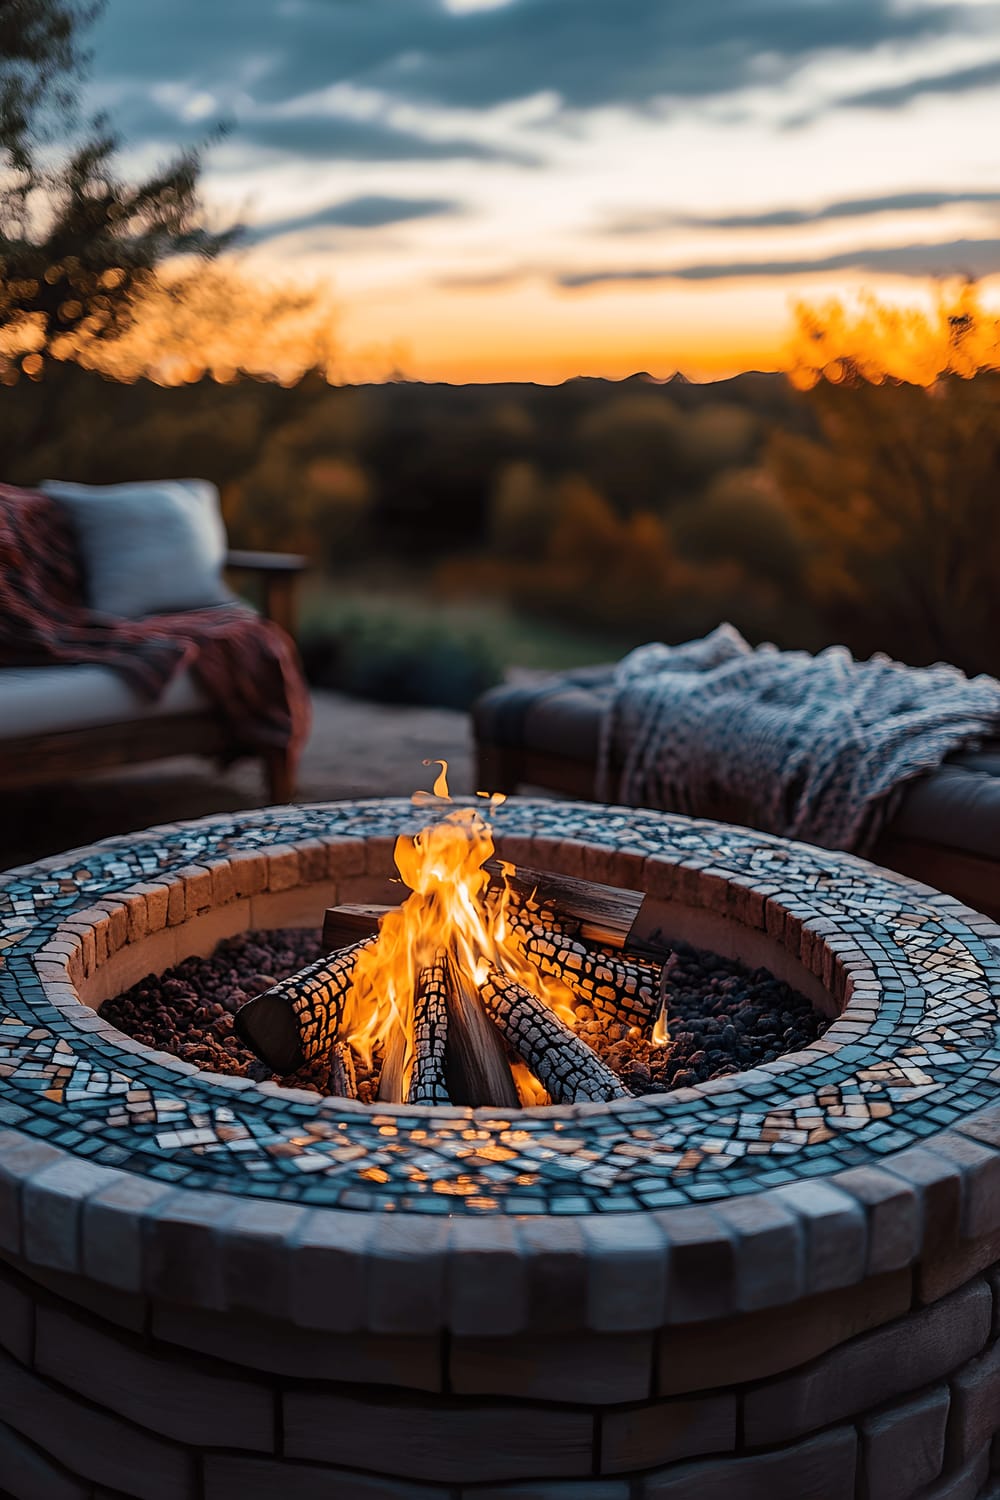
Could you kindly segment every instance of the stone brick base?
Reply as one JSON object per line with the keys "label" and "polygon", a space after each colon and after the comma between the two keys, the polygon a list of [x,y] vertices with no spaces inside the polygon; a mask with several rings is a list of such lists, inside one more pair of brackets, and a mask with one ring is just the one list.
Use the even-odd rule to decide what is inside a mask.
{"label": "stone brick base", "polygon": [[[909,1273],[880,1281],[878,1302],[896,1315],[875,1327],[864,1287],[828,1295],[829,1306],[804,1309],[803,1323],[826,1329],[818,1355],[797,1365],[804,1331],[781,1321],[755,1358],[741,1368],[738,1384],[727,1381],[728,1352],[746,1348],[745,1318],[688,1330],[703,1347],[686,1390],[681,1349],[669,1362],[675,1395],[662,1395],[660,1337],[647,1342],[615,1336],[516,1338],[478,1341],[474,1352],[461,1339],[324,1336],[232,1314],[192,1319],[166,1302],[111,1297],[74,1277],[54,1278],[58,1292],[7,1260],[0,1263],[0,1500],[91,1500],[123,1495],[140,1500],[509,1500],[880,1500],[969,1500],[993,1494],[991,1450],[1000,1448],[1000,1276],[978,1277],[931,1306],[912,1305]],[[830,1344],[831,1314],[844,1330],[865,1330]]]}
{"label": "stone brick base", "polygon": [[0,1500],[682,1500],[1000,1500],[1000,931],[953,901],[853,859],[740,831],[637,811],[512,802],[504,809],[500,853],[516,862],[647,891],[663,932],[773,969],[836,1019],[813,1047],[757,1069],[658,1097],[518,1112],[358,1104],[207,1073],[123,1037],[94,1009],[137,979],[249,927],[314,924],[335,901],[390,899],[394,835],[417,816],[406,803],[279,809],[146,832],[10,873],[0,882]]}

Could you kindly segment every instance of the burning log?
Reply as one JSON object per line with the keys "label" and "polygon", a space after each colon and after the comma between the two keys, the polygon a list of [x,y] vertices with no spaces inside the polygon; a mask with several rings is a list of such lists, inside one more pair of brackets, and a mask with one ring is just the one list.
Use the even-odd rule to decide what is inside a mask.
{"label": "burning log", "polygon": [[357,1099],[357,1082],[353,1056],[348,1043],[338,1042],[332,1050],[329,1080],[329,1093],[335,1096],[352,1099]]}
{"label": "burning log", "polygon": [[475,985],[449,960],[447,967],[448,1032],[446,1054],[446,1081],[448,1094],[453,1104],[487,1105],[505,1109],[520,1108],[520,1099],[507,1057],[503,1037],[485,1008]]}
{"label": "burning log", "polygon": [[538,998],[494,967],[479,993],[485,1009],[509,1044],[515,1050],[556,1103],[570,1103],[587,1100],[600,1101],[629,1097],[628,1091],[611,1069]]}
{"label": "burning log", "polygon": [[615,949],[630,948],[636,918],[646,899],[644,893],[521,866],[505,865],[500,859],[491,859],[483,867],[489,872],[493,889],[500,889],[505,883],[520,906],[529,903],[552,912],[553,918],[565,932],[602,947]]}
{"label": "burning log", "polygon": [[448,1032],[448,1008],[449,990],[447,956],[443,951],[436,956],[434,964],[424,968],[419,975],[414,1000],[414,1063],[407,1099],[408,1104],[449,1104],[450,1098],[446,1081]]}
{"label": "burning log", "polygon": [[372,937],[321,959],[246,1003],[234,1016],[236,1034],[276,1073],[289,1074],[316,1057],[329,1053],[338,1037],[346,1001],[351,989],[355,964],[361,951],[374,946],[377,939]]}
{"label": "burning log", "polygon": [[378,934],[382,917],[393,908],[389,906],[359,903],[345,903],[325,911],[322,939],[324,952],[331,953],[364,939]]}
{"label": "burning log", "polygon": [[[351,1050],[339,1045],[331,1057],[331,1087],[336,1094],[395,1102],[468,1104],[514,1110],[522,1102],[513,1068],[557,1102],[628,1097],[628,1092],[599,1056],[562,1021],[541,993],[558,994],[558,987],[540,984],[538,996],[508,976],[498,958],[481,993],[477,987],[475,954],[488,955],[514,946],[538,976],[559,981],[564,989],[553,1005],[585,1002],[599,1020],[662,1029],[660,967],[636,955],[657,948],[642,936],[643,894],[482,860],[491,848],[488,827],[474,810],[456,809],[417,836],[397,842],[397,865],[412,894],[397,908],[347,903],[326,912],[324,938],[328,949],[352,940],[349,946],[249,1003],[237,1016],[238,1031],[275,1071],[287,1071],[338,1043],[352,986],[381,1042],[351,1080]],[[413,992],[409,955],[430,936],[435,943],[435,959],[418,973]],[[482,891],[482,868],[490,876],[491,890]]]}
{"label": "burning log", "polygon": [[660,966],[643,960],[591,949],[547,919],[547,914],[529,906],[513,909],[509,916],[510,931],[520,950],[541,974],[561,979],[580,1001],[592,1007],[597,1018],[629,1026],[649,1027],[660,1006]]}
{"label": "burning log", "polygon": [[[529,903],[552,913],[552,919],[566,934],[601,947],[656,957],[662,944],[653,943],[644,928],[650,924],[638,920],[647,898],[640,892],[521,866],[515,866],[493,857],[484,863],[493,893],[508,888],[519,907]],[[327,909],[324,926],[324,946],[329,951],[377,932],[382,915],[393,908],[379,905],[350,903]]]}

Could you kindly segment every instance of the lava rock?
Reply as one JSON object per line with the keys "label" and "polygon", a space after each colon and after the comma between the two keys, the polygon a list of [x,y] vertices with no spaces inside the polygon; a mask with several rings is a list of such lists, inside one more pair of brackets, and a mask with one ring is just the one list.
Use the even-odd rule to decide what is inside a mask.
{"label": "lava rock", "polygon": [[636,1094],[659,1093],[729,1075],[774,1060],[785,1053],[806,1047],[826,1030],[829,1020],[818,1013],[807,999],[764,969],[749,970],[738,962],[676,942],[666,960],[665,979],[670,1044],[658,1048],[648,1039],[629,1036],[625,1042],[612,1037],[613,1028],[603,1029],[589,1020],[578,1029],[604,1060],[619,1071],[627,1087]]}
{"label": "lava rock", "polygon": [[269,1080],[327,1093],[329,1064],[312,1065],[293,1077],[279,1077],[235,1036],[233,1015],[248,999],[313,962],[323,952],[319,935],[301,928],[244,934],[224,941],[209,958],[190,957],[161,976],[147,975],[127,992],[104,1003],[100,1014],[122,1031],[146,1045],[177,1056],[207,1070],[247,1077],[259,1082]]}
{"label": "lava rock", "polygon": [[[670,1042],[658,1047],[636,1029],[598,1021],[592,1008],[582,1003],[576,1012],[577,1032],[620,1076],[633,1094],[659,1094],[739,1072],[808,1046],[830,1023],[801,995],[763,969],[750,971],[737,962],[676,943],[667,958],[666,981]],[[322,952],[319,934],[294,929],[243,934],[223,942],[210,958],[190,958],[160,976],[148,975],[124,994],[106,1002],[100,1012],[112,1024],[144,1044],[178,1056],[202,1068],[263,1081],[272,1080],[326,1095],[330,1087],[330,1064],[326,1058],[315,1059],[291,1077],[279,1077],[256,1058],[234,1033],[233,1014],[250,998],[313,962]],[[376,1101],[382,1059],[378,1050],[368,1062],[356,1059],[358,1099],[369,1104]]]}

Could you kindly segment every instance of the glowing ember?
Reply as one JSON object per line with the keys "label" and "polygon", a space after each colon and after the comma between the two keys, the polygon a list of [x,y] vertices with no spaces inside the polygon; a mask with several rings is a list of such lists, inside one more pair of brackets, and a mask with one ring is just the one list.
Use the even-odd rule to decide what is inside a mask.
{"label": "glowing ember", "polygon": [[[380,925],[378,942],[360,953],[354,969],[353,986],[346,1000],[342,1035],[368,1065],[376,1049],[401,1067],[401,1098],[407,1098],[414,1062],[414,1007],[419,975],[446,954],[453,973],[479,991],[492,970],[524,986],[571,1026],[574,1022],[574,994],[558,976],[544,975],[520,952],[508,919],[512,867],[504,866],[504,881],[498,886],[483,867],[495,852],[489,814],[505,800],[502,795],[483,796],[481,806],[453,806],[448,790],[446,762],[438,762],[440,771],[431,794],[416,793],[413,803],[438,809],[442,815],[414,836],[400,835],[395,846],[395,863],[411,894],[401,906],[385,914]],[[546,1092],[526,1066],[517,1063],[511,1071],[522,1104],[548,1103]]]}

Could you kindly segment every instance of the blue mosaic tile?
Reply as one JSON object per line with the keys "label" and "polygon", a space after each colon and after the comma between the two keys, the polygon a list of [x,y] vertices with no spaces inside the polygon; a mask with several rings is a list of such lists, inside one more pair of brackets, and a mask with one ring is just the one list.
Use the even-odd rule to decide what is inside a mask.
{"label": "blue mosaic tile", "polygon": [[430,1108],[423,1115],[349,1111],[332,1099],[306,1104],[252,1087],[235,1093],[197,1073],[184,1074],[78,1026],[50,1003],[34,959],[66,918],[151,877],[168,882],[182,866],[331,835],[360,839],[416,830],[424,819],[407,801],[374,801],[270,810],[108,841],[56,868],[0,880],[0,1120],[88,1159],[184,1186],[369,1212],[395,1208],[434,1214],[633,1212],[719,1199],[883,1159],[1000,1098],[1000,955],[951,908],[936,906],[905,882],[850,858],[734,829],[643,811],[512,799],[495,816],[495,831],[620,848],[748,880],[805,923],[822,918],[867,956],[878,994],[878,1012],[844,1012],[843,1046],[832,1054],[808,1052],[788,1071],[763,1066],[745,1086],[735,1074],[724,1091],[639,1099],[633,1107],[563,1120],[528,1111],[506,1120],[489,1110],[454,1118]]}

